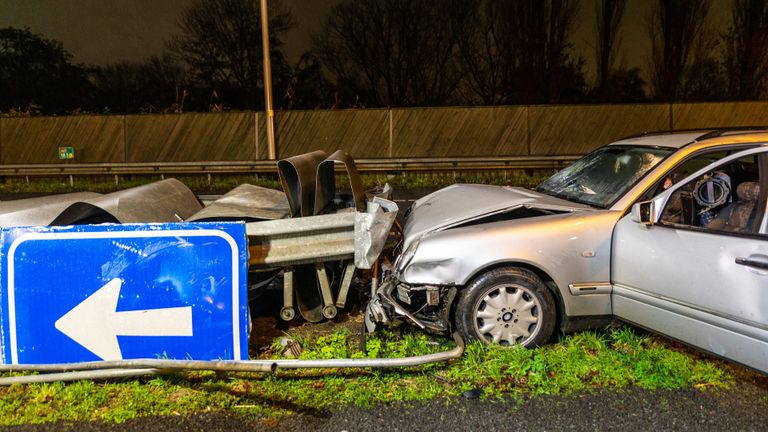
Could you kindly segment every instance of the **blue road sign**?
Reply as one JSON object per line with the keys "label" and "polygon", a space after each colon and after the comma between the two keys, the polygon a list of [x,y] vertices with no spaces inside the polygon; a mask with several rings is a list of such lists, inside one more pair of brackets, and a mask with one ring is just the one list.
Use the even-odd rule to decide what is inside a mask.
{"label": "blue road sign", "polygon": [[247,250],[244,224],[228,222],[4,228],[0,232],[0,359],[5,364],[39,364],[139,358],[166,358],[207,360],[247,358]]}

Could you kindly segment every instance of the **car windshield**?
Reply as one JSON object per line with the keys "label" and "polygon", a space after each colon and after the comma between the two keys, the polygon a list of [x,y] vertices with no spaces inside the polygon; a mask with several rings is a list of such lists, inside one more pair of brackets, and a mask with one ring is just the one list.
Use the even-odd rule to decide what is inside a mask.
{"label": "car windshield", "polygon": [[540,192],[569,200],[602,208],[607,208],[620,198],[642,177],[673,151],[670,149],[632,146],[605,146],[585,156],[557,173],[541,184],[536,190]]}

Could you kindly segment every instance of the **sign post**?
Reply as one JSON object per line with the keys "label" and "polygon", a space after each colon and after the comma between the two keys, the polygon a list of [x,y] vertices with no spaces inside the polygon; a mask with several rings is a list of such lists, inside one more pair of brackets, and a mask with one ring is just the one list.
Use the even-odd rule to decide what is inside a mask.
{"label": "sign post", "polygon": [[158,358],[212,360],[222,359],[237,360],[247,359],[247,249],[244,223],[193,223],[4,228],[0,233],[0,364],[44,364],[140,358]]}

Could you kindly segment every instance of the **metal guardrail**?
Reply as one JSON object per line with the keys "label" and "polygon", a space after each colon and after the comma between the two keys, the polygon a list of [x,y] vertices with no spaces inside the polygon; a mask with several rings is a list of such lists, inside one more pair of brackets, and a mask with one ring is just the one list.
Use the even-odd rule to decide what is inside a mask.
{"label": "metal guardrail", "polygon": [[[260,174],[277,174],[276,161],[268,160],[254,161],[165,162],[143,163],[80,163],[0,165],[0,176],[9,177],[78,176],[111,175],[117,176],[128,175],[169,175]],[[436,172],[485,171],[517,169],[560,169],[580,157],[575,154],[565,156],[523,156],[499,157],[430,158],[355,159],[358,171],[363,173],[402,172]]]}

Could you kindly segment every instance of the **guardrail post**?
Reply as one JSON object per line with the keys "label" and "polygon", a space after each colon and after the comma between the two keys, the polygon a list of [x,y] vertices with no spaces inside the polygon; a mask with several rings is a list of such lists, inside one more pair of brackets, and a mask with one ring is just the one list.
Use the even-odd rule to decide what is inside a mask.
{"label": "guardrail post", "polygon": [[388,140],[389,146],[388,151],[388,155],[390,158],[393,157],[393,111],[390,107],[389,112],[389,135]]}

